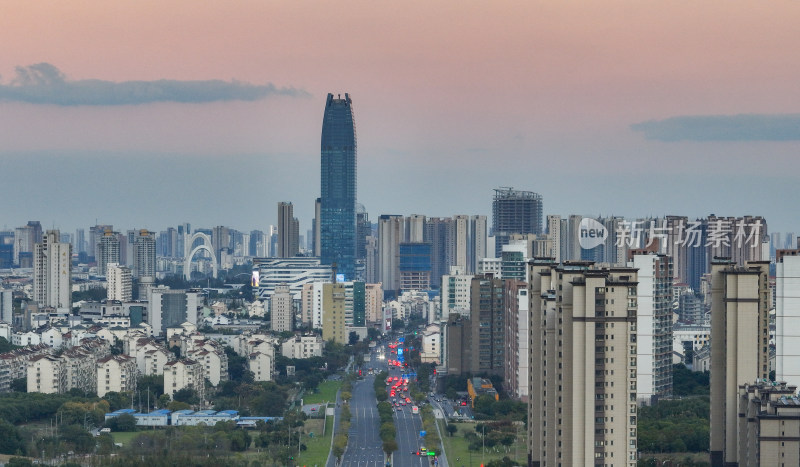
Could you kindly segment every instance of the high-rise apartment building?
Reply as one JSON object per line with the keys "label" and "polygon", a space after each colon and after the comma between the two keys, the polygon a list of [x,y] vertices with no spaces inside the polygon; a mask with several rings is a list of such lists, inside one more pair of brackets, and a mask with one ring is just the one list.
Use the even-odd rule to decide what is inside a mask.
{"label": "high-rise apartment building", "polygon": [[198,306],[201,302],[199,291],[171,289],[162,287],[151,288],[149,296],[148,323],[152,326],[154,334],[158,336],[164,336],[168,328],[180,325],[186,321],[197,325],[197,316]]}
{"label": "high-rise apartment building", "polygon": [[41,225],[39,221],[29,221],[26,225],[15,229],[14,244],[14,263],[22,267],[31,267],[30,264],[25,265],[25,261],[21,261],[20,258],[25,256],[32,257],[34,250],[34,245],[42,242],[43,237]]}
{"label": "high-rise apartment building", "polygon": [[218,262],[221,263],[222,255],[222,250],[230,249],[231,243],[231,233],[229,228],[224,226],[217,226],[212,229],[211,234],[212,247]]}
{"label": "high-rise apartment building", "polygon": [[349,94],[342,98],[329,93],[326,100],[321,139],[321,196],[319,224],[320,242],[320,256],[323,264],[331,265],[336,264],[337,271],[345,276],[346,280],[353,280],[356,273],[356,210],[357,188],[357,147],[356,128],[352,104]]}
{"label": "high-rise apartment building", "polygon": [[347,337],[345,334],[345,304],[346,298],[345,285],[341,283],[324,284],[323,289],[322,336],[325,341],[332,341],[342,344],[347,344]]}
{"label": "high-rise apartment building", "polygon": [[710,450],[712,467],[739,465],[739,445],[745,441],[738,428],[739,408],[739,386],[769,378],[769,312],[770,306],[769,261],[751,262],[739,267],[733,260],[715,260],[711,267],[711,315]]}
{"label": "high-rise apartment building", "polygon": [[516,190],[509,187],[496,188],[492,206],[493,221],[492,228],[492,234],[495,238],[495,257],[499,257],[502,250],[502,246],[508,243],[508,235],[515,233],[522,234],[531,233],[538,234],[542,233],[543,204],[541,195],[533,192]]}
{"label": "high-rise apartment building", "polygon": [[50,307],[60,310],[66,310],[71,312],[71,278],[72,252],[71,245],[67,243],[59,243],[59,230],[48,230],[42,238],[41,243],[36,243],[34,251],[34,300],[42,307]]}
{"label": "high-rise apartment building", "polygon": [[271,317],[272,330],[278,332],[293,331],[294,314],[293,301],[293,297],[288,284],[281,284],[275,287],[275,292],[270,299]]}
{"label": "high-rise apartment building", "polygon": [[505,295],[504,290],[505,284],[503,280],[485,276],[477,276],[472,279],[471,288],[470,330],[473,349],[470,364],[470,371],[473,375],[486,373],[503,376],[505,365],[505,348],[504,344],[505,330]]}
{"label": "high-rise apartment building", "polygon": [[13,291],[0,288],[0,322],[4,322],[9,324],[13,323]]}
{"label": "high-rise apartment building", "polygon": [[99,239],[97,251],[97,261],[98,273],[101,275],[105,275],[107,271],[107,265],[113,263],[120,264],[120,246],[119,233],[110,230],[106,230]]}
{"label": "high-rise apartment building", "polygon": [[529,267],[530,330],[528,444],[528,466],[586,466],[609,465],[635,467],[637,463],[636,431],[637,383],[637,339],[636,324],[637,302],[637,272],[631,268],[598,268],[589,263],[567,263],[559,265],[549,260],[532,260]]}
{"label": "high-rise apartment building", "polygon": [[775,279],[775,312],[776,380],[785,382],[800,388],[800,356],[797,351],[800,347],[800,286],[800,249],[777,249],[775,257],[776,274]]}
{"label": "high-rise apartment building", "polygon": [[291,202],[278,202],[278,257],[286,258],[296,256],[299,252],[299,220],[293,216],[293,206]]}
{"label": "high-rise apartment building", "polygon": [[672,322],[672,287],[673,275],[671,258],[665,255],[651,254],[642,251],[632,250],[632,259],[628,265],[638,270],[638,279],[637,298],[638,306],[636,326],[637,332],[637,396],[640,404],[648,405],[660,398],[672,396],[672,355],[673,345]]}
{"label": "high-rise apartment building", "polygon": [[107,299],[125,302],[132,300],[132,273],[130,268],[114,263],[109,263],[107,267],[106,282],[107,280]]}
{"label": "high-rise apartment building", "polygon": [[[139,278],[147,276],[151,277],[155,277],[156,269],[156,245],[155,234],[145,229],[142,229],[135,232],[133,237],[132,256],[132,277]],[[172,229],[176,237],[177,232]]]}
{"label": "high-rise apartment building", "polygon": [[400,287],[400,274],[399,267],[400,243],[404,242],[405,236],[404,217],[400,215],[380,215],[378,222],[378,279],[384,286],[384,290],[398,291]]}

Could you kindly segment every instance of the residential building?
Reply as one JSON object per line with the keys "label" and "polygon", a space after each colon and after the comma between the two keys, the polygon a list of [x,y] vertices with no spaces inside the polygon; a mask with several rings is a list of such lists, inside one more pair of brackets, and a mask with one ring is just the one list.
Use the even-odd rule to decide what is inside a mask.
{"label": "residential building", "polygon": [[[155,233],[144,229],[134,232],[132,251],[132,277],[137,279],[143,277],[155,277],[156,273],[156,246]],[[174,237],[173,242],[177,244],[177,231],[171,229],[171,237]]]}
{"label": "residential building", "polygon": [[28,362],[37,357],[44,355],[51,355],[56,350],[45,344],[36,344],[38,345],[28,346],[0,354],[0,393],[9,392],[12,381],[22,378],[27,378],[27,372]]}
{"label": "residential building", "polygon": [[197,312],[200,301],[200,292],[192,290],[169,289],[164,287],[156,287],[151,290],[150,295],[148,314],[148,324],[152,326],[154,333],[158,336],[164,335],[169,327],[176,326],[186,322],[197,324]]}
{"label": "residential building", "polygon": [[27,368],[27,392],[38,392],[48,394],[58,394],[66,392],[67,384],[67,373],[65,370],[66,363],[62,358],[46,354],[32,358]]}
{"label": "residential building", "polygon": [[738,447],[738,465],[755,467],[766,466],[791,466],[800,465],[800,400],[797,396],[797,387],[783,382],[766,382],[762,380],[739,386],[737,427],[741,437]]}
{"label": "residential building", "polygon": [[293,216],[293,206],[291,202],[278,202],[278,252],[277,256],[283,258],[295,257],[299,252],[299,220]]}
{"label": "residential building", "polygon": [[320,256],[322,264],[335,266],[338,273],[343,274],[346,280],[356,280],[356,210],[357,188],[357,144],[355,120],[350,96],[346,93],[343,99],[339,96],[335,99],[333,94],[329,93],[326,100],[321,139],[321,157]]}
{"label": "residential building", "polygon": [[275,292],[272,296],[270,301],[271,307],[271,327],[274,332],[278,332],[293,331],[294,327],[294,310],[293,299],[288,284],[281,284],[276,287]]}
{"label": "residential building", "polygon": [[450,269],[450,274],[443,276],[441,282],[440,301],[441,299],[441,310],[442,314],[445,318],[452,313],[458,313],[465,316],[469,315],[471,300],[471,286],[474,275],[464,273],[462,268],[455,267]]}
{"label": "residential building", "polygon": [[769,377],[769,262],[753,262],[740,266],[731,260],[717,260],[713,262],[711,268],[711,285],[712,289],[711,322],[710,439],[711,467],[740,464],[739,447],[743,440],[738,429],[739,403],[739,386]]}
{"label": "residential building", "polygon": [[380,215],[378,222],[378,246],[377,250],[378,258],[377,266],[378,274],[378,280],[384,285],[384,290],[397,292],[401,287],[400,264],[400,245],[405,239],[404,217],[399,215]]}
{"label": "residential building", "polygon": [[337,343],[344,344],[348,343],[348,336],[345,335],[345,297],[346,299],[345,285],[341,283],[323,284],[323,319],[322,328],[323,332],[322,336],[325,341],[333,341]]}
{"label": "residential building", "polygon": [[281,353],[284,357],[294,359],[304,359],[321,356],[324,348],[324,341],[319,335],[296,335],[281,344]]}
{"label": "residential building", "polygon": [[314,329],[322,329],[322,324],[323,308],[322,304],[323,298],[323,282],[303,283],[301,297],[302,319],[303,323]]}
{"label": "residential building", "polygon": [[137,374],[137,369],[136,360],[132,357],[125,355],[110,355],[97,360],[97,393],[98,397],[102,397],[109,392],[124,392],[136,390]]}
{"label": "residential building", "polygon": [[421,337],[422,348],[420,354],[421,363],[433,363],[437,365],[442,364],[442,338],[441,327],[437,324],[429,324],[422,332],[422,339]]}
{"label": "residential building", "polygon": [[637,395],[636,354],[637,272],[631,268],[601,268],[588,263],[566,263],[559,265],[548,259],[535,259],[529,264],[530,357],[528,435],[529,466],[583,465],[622,465],[633,467],[637,466],[636,425]]}
{"label": "residential building", "polygon": [[34,251],[34,285],[33,298],[41,308],[49,307],[61,311],[71,312],[72,298],[71,276],[72,254],[71,244],[59,242],[60,235],[58,230],[48,230],[42,238],[41,243],[36,243]]}
{"label": "residential building", "polygon": [[505,331],[504,342],[505,350],[504,387],[508,395],[515,399],[527,402],[528,398],[529,364],[529,351],[530,341],[529,337],[528,290],[528,282],[509,279],[504,279],[504,313]]}
{"label": "residential building", "polygon": [[274,357],[274,353],[265,353],[260,351],[256,351],[247,356],[248,362],[248,370],[252,372],[254,377],[254,381],[272,381],[272,376],[275,370]]}
{"label": "residential building", "polygon": [[8,323],[9,324],[13,323],[13,291],[0,288],[0,322]]}
{"label": "residential building", "polygon": [[195,393],[200,401],[205,401],[205,372],[202,364],[191,359],[185,358],[166,363],[164,369],[164,392],[174,398],[175,393],[183,389],[192,389]]}
{"label": "residential building", "polygon": [[106,280],[107,284],[107,299],[123,302],[128,302],[132,300],[132,273],[130,268],[114,263],[107,264]]}
{"label": "residential building", "polygon": [[366,322],[372,324],[381,322],[383,315],[383,292],[381,283],[365,283],[365,316]]}
{"label": "residential building", "polygon": [[637,336],[637,396],[640,404],[647,404],[672,395],[672,358],[673,346],[672,323],[672,290],[673,274],[671,258],[665,255],[649,254],[636,250],[631,250],[632,258],[628,265],[638,270],[637,304],[638,303],[636,326]]}
{"label": "residential building", "polygon": [[98,255],[97,260],[98,274],[102,275],[106,275],[107,271],[107,265],[112,263],[121,264],[119,233],[110,230],[105,230],[99,238],[97,253]]}
{"label": "residential building", "polygon": [[800,327],[800,249],[777,249],[776,253],[775,296],[775,336],[776,358],[776,380],[786,382],[791,385],[800,387],[800,357],[797,350],[800,346],[800,336],[797,331]]}
{"label": "residential building", "polygon": [[504,291],[505,285],[503,280],[485,276],[477,276],[472,279],[471,289],[470,328],[473,349],[469,367],[469,371],[473,374],[491,374],[503,376],[506,356],[504,342],[505,337],[506,299]]}

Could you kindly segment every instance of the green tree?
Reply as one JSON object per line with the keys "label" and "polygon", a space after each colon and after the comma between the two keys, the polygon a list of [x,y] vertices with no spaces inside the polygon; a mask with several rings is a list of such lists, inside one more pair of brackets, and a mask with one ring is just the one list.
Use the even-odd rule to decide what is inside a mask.
{"label": "green tree", "polygon": [[182,389],[175,392],[173,396],[173,400],[191,405],[196,404],[199,402],[196,391],[192,388],[187,387]]}
{"label": "green tree", "polygon": [[457,426],[451,423],[450,423],[446,425],[446,430],[451,438],[458,430]]}
{"label": "green tree", "polygon": [[3,420],[0,420],[0,453],[5,454],[24,454],[24,444],[17,427]]}
{"label": "green tree", "polygon": [[105,423],[106,427],[110,428],[113,432],[128,432],[135,431],[137,426],[136,418],[132,415],[128,414],[124,414],[116,417],[111,418]]}
{"label": "green tree", "polygon": [[383,441],[382,446],[383,451],[386,455],[390,455],[390,454],[398,449],[398,444],[395,439],[391,439]]}

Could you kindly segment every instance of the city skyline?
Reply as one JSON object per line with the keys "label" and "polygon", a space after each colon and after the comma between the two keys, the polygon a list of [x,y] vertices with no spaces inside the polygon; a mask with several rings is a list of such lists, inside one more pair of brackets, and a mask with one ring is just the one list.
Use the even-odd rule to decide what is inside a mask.
{"label": "city skyline", "polygon": [[744,2],[710,2],[699,5],[652,5],[615,1],[600,4],[452,5],[445,2],[386,5],[355,1],[343,5],[241,4],[171,2],[163,6],[121,1],[112,6],[89,0],[77,6],[11,1],[0,23],[0,40],[13,45],[0,66],[1,193],[5,200],[3,226],[11,229],[33,219],[66,232],[98,222],[157,230],[186,220],[196,225],[234,225],[246,231],[276,223],[274,207],[278,201],[292,201],[303,232],[309,229],[319,188],[320,107],[328,90],[348,91],[359,104],[359,200],[372,218],[391,213],[441,215],[490,213],[492,189],[503,185],[542,194],[545,214],[621,215],[627,218],[675,214],[693,217],[763,215],[776,233],[800,230],[785,202],[797,192],[799,65],[790,59],[800,5],[781,1],[766,9]]}

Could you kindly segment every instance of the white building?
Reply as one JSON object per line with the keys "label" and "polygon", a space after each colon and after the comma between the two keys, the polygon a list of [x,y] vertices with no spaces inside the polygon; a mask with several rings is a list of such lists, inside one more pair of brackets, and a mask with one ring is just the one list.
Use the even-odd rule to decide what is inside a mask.
{"label": "white building", "polygon": [[172,398],[176,392],[186,388],[193,389],[201,401],[204,400],[205,393],[204,392],[205,385],[204,378],[204,369],[202,364],[190,359],[182,359],[167,363],[164,367],[164,392]]}
{"label": "white building", "polygon": [[128,302],[132,300],[132,276],[130,268],[114,263],[107,264],[106,280],[107,278],[107,299],[123,302]]}
{"label": "white building", "polygon": [[442,314],[445,320],[450,313],[458,313],[467,317],[470,315],[471,291],[471,281],[474,276],[469,274],[465,274],[463,268],[451,267],[450,274],[442,276],[441,289],[440,297]]}
{"label": "white building", "polygon": [[274,354],[269,354],[258,351],[250,354],[248,357],[248,369],[253,373],[255,381],[271,381],[274,371]]}
{"label": "white building", "polygon": [[60,243],[60,232],[56,230],[48,230],[42,239],[42,243],[36,243],[34,253],[34,286],[33,297],[40,307],[51,307],[57,310],[71,312],[71,280],[72,248],[70,243]]}
{"label": "white building", "polygon": [[137,378],[137,369],[136,360],[132,357],[125,355],[109,355],[98,360],[97,365],[97,393],[98,397],[102,397],[108,392],[116,392],[135,391]]}
{"label": "white building", "polygon": [[302,319],[304,323],[309,324],[315,329],[321,329],[323,317],[323,282],[308,283],[303,285],[301,295]]}
{"label": "white building", "polygon": [[422,336],[422,349],[420,353],[421,363],[430,363],[441,364],[441,359],[442,346],[441,337],[441,329],[439,325],[435,324],[430,324],[424,330]]}
{"label": "white building", "polygon": [[316,282],[331,282],[332,270],[330,266],[321,264],[319,258],[293,257],[295,258],[278,258],[258,259],[254,260],[254,268],[258,270],[258,295],[260,299],[265,299],[271,296],[275,291],[275,287],[281,284],[287,284],[294,299],[300,299],[302,290],[304,284]]}
{"label": "white building", "polygon": [[55,394],[67,392],[67,374],[65,370],[65,362],[61,358],[49,355],[40,355],[31,359],[27,367],[27,392],[38,392],[48,394]]}
{"label": "white building", "polygon": [[13,320],[13,291],[0,288],[0,322],[3,322],[11,324]]}
{"label": "white building", "polygon": [[798,351],[800,347],[800,255],[800,250],[780,250],[776,253],[775,314],[776,374],[776,381],[785,381],[791,385],[800,387],[800,355]]}
{"label": "white building", "polygon": [[299,335],[289,339],[281,344],[281,354],[285,357],[295,359],[303,359],[322,356],[322,352],[325,344],[321,337],[316,335],[300,336]]}
{"label": "white building", "polygon": [[665,255],[647,254],[638,254],[634,253],[630,265],[638,270],[638,279],[637,298],[638,308],[636,318],[637,342],[637,396],[640,403],[649,405],[653,397],[667,397],[672,395],[672,352],[674,344],[672,329],[672,289],[673,275],[671,258]]}
{"label": "white building", "polygon": [[293,298],[289,288],[288,284],[281,284],[275,287],[275,291],[270,300],[272,331],[277,332],[292,331],[293,327],[294,315]]}

